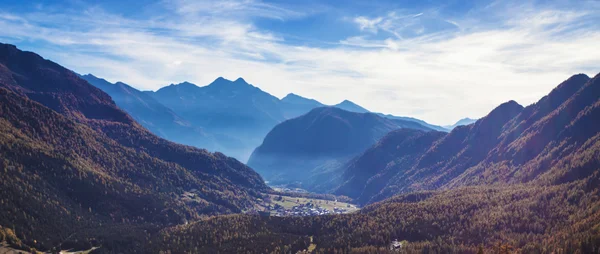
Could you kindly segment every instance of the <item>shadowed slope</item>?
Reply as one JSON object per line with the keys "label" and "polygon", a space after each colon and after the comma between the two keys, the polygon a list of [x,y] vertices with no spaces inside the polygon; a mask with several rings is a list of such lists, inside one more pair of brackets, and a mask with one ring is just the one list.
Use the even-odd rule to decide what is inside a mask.
{"label": "shadowed slope", "polygon": [[[572,170],[568,172],[558,170],[565,162],[571,160],[595,145],[598,125],[595,106],[598,102],[598,78],[590,79],[584,75],[575,75],[562,83],[548,95],[535,104],[524,108],[513,101],[502,104],[485,117],[470,125],[457,127],[451,132],[432,144],[426,151],[408,158],[401,154],[392,158],[388,154],[393,154],[393,148],[401,145],[405,139],[391,140],[386,149],[378,148],[375,155],[365,154],[354,161],[371,161],[362,164],[375,166],[367,169],[359,170],[355,167],[347,170],[344,184],[335,192],[357,198],[362,203],[377,201],[395,194],[426,189],[451,188],[468,185],[519,183],[533,181],[561,181],[566,178],[572,180],[587,176],[590,172]],[[362,171],[373,172],[367,174],[369,180],[362,180],[358,183],[352,179]],[[377,163],[368,157],[383,159]],[[377,179],[378,174],[387,176]]]}
{"label": "shadowed slope", "polygon": [[[71,234],[71,240],[80,239],[79,230],[96,228],[95,235],[115,234],[119,231],[105,231],[101,226],[132,224],[161,226],[181,223],[198,218],[202,215],[238,212],[253,206],[260,193],[269,190],[258,174],[236,160],[217,153],[176,144],[162,139],[150,133],[117,107],[108,95],[84,81],[71,71],[29,52],[23,52],[10,45],[1,44],[0,49],[0,156],[1,173],[0,189],[7,195],[2,195],[0,225],[14,229],[24,242],[39,249],[47,249],[62,242]],[[184,201],[182,194],[187,191],[197,193],[194,201]]]}
{"label": "shadowed slope", "polygon": [[[413,122],[387,119],[371,113],[360,113],[350,112],[333,107],[321,107],[313,110],[307,114],[288,120],[274,128],[266,137],[262,145],[257,148],[252,155],[248,164],[255,169],[268,180],[274,183],[289,183],[297,181],[304,184],[304,187],[315,188],[316,182],[322,185],[324,181],[331,181],[338,178],[341,174],[338,169],[342,166],[353,156],[359,154],[388,132],[401,128],[426,128]],[[330,188],[335,183],[328,183],[320,188]]]}

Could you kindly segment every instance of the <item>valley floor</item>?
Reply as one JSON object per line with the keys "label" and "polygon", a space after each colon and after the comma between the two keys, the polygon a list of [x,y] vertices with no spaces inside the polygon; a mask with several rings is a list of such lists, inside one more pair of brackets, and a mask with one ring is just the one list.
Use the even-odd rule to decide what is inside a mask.
{"label": "valley floor", "polygon": [[264,203],[265,209],[270,212],[270,215],[275,216],[308,216],[334,214],[342,214],[354,212],[360,210],[357,206],[352,204],[343,202],[312,198],[298,197],[279,195],[274,195],[270,194],[268,199]]}

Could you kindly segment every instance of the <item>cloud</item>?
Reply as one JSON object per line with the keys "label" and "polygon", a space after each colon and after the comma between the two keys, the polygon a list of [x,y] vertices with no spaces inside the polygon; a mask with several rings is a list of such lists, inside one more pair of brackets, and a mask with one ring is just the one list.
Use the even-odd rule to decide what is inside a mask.
{"label": "cloud", "polygon": [[297,18],[307,15],[304,12],[282,7],[277,5],[267,3],[257,0],[222,0],[218,1],[204,0],[171,0],[164,2],[165,6],[173,6],[176,13],[184,15],[207,15],[225,17],[246,18],[259,17],[282,20]]}
{"label": "cloud", "polygon": [[[207,84],[219,76],[234,79],[241,76],[266,91],[281,97],[291,92],[332,104],[349,99],[375,111],[415,117],[437,124],[448,124],[464,117],[481,117],[501,103],[513,99],[523,104],[534,102],[571,74],[583,72],[593,75],[600,64],[600,53],[594,48],[600,36],[597,10],[586,5],[578,9],[532,6],[488,6],[461,16],[446,16],[427,10],[420,12],[398,10],[371,16],[358,14],[351,21],[358,29],[356,34],[352,34],[332,45],[320,47],[288,42],[286,36],[258,26],[254,19],[287,20],[303,20],[311,11],[256,1],[195,2],[187,1],[171,1],[152,6],[161,14],[144,18],[131,18],[107,12],[99,7],[51,12],[35,10],[25,13],[0,12],[1,39],[36,52],[80,73],[90,72],[113,81],[122,81],[143,90],[155,90],[165,85],[187,80],[200,85]],[[458,25],[436,30],[443,23],[454,23]]]}
{"label": "cloud", "polygon": [[383,17],[378,17],[371,19],[368,18],[363,16],[359,16],[354,19],[354,20],[358,25],[361,31],[365,30],[373,33],[377,33],[380,23],[383,21]]}

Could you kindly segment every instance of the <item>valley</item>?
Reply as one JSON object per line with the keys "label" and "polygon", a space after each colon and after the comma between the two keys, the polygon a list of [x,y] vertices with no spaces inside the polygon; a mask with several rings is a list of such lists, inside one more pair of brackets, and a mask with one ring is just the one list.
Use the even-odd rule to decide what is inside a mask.
{"label": "valley", "polygon": [[335,214],[343,214],[355,212],[359,210],[356,205],[335,200],[328,200],[324,199],[278,195],[269,194],[264,200],[263,206],[265,211],[269,212],[271,216],[311,216]]}
{"label": "valley", "polygon": [[506,253],[600,253],[600,75],[577,74],[552,84],[553,88],[531,105],[522,105],[511,99],[498,105],[479,119],[464,119],[446,129],[413,118],[374,113],[350,101],[330,106],[291,93],[280,100],[239,78],[233,81],[219,78],[203,88],[187,82],[143,92],[121,82],[113,83],[91,75],[80,75],[38,55],[9,44],[0,44],[0,227],[0,252],[14,253],[17,249],[33,253],[67,249],[75,253],[348,253]]}

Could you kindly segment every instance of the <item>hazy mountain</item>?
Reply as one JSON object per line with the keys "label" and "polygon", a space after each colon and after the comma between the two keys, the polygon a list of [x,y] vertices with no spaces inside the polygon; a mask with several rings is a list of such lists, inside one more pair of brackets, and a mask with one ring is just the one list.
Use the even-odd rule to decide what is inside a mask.
{"label": "hazy mountain", "polygon": [[[219,151],[246,162],[251,153],[261,142],[264,137],[274,126],[283,121],[303,115],[316,108],[326,106],[320,102],[291,93],[280,100],[256,87],[249,84],[241,78],[233,81],[222,78],[218,78],[209,85],[200,87],[188,82],[166,86],[154,92],[150,91],[141,92],[121,82],[114,84],[87,74],[84,78],[113,96],[117,104],[129,113],[144,126],[156,134],[175,142],[208,149],[212,151]],[[401,121],[400,125],[409,125],[404,120],[415,122],[411,128],[418,128],[422,125],[435,130],[445,130],[445,129],[414,118],[378,114],[387,118]],[[345,99],[342,103],[333,106],[353,112],[365,113],[369,111]]]}
{"label": "hazy mountain", "polygon": [[219,78],[207,86],[200,87],[187,82],[176,84],[161,88],[155,92],[145,92],[158,101],[189,121],[192,125],[200,127],[210,133],[232,137],[242,142],[236,147],[224,145],[224,152],[245,161],[248,157],[252,149],[259,145],[262,139],[271,128],[285,119],[279,107],[279,99],[247,83],[241,78],[234,81]]}
{"label": "hazy mountain", "polygon": [[459,126],[462,126],[471,124],[477,121],[477,119],[466,118],[462,118],[464,119],[461,119],[454,124],[453,125],[449,125],[443,126],[445,128],[449,130],[451,130]]}
{"label": "hazy mountain", "polygon": [[440,126],[430,124],[422,120],[410,117],[405,117],[395,116],[390,114],[376,113],[377,114],[381,116],[389,119],[405,121],[409,121],[417,123],[417,124],[422,125],[436,131],[448,132],[448,129],[445,128]]}
{"label": "hazy mountain", "polygon": [[297,117],[307,113],[313,109],[325,106],[325,105],[313,99],[308,99],[292,93],[290,93],[280,100],[280,104],[281,110],[285,118],[289,119]]}
{"label": "hazy mountain", "polygon": [[[274,184],[285,184],[295,182],[302,184],[305,188],[316,189],[316,185],[340,175],[338,169],[352,157],[360,153],[373,144],[386,133],[399,128],[418,128],[424,130],[430,130],[425,127],[409,121],[392,120],[370,113],[358,113],[346,111],[335,107],[323,107],[315,109],[300,117],[288,120],[276,126],[269,132],[260,146],[252,154],[247,164],[255,169],[268,181]],[[329,186],[321,186],[325,189]]]}
{"label": "hazy mountain", "polygon": [[[15,234],[24,244],[44,251],[60,245],[83,244],[90,240],[125,239],[136,232],[144,235],[161,227],[178,224],[206,215],[237,212],[253,207],[257,200],[268,188],[257,173],[243,164],[222,154],[173,143],[157,137],[141,126],[126,113],[117,107],[109,95],[85,81],[73,72],[30,52],[24,52],[11,45],[0,44],[0,168],[0,226],[0,236]],[[187,192],[193,192],[192,198],[183,196]],[[106,252],[122,252],[108,247]]]}
{"label": "hazy mountain", "polygon": [[155,134],[172,141],[183,144],[190,145],[214,151],[223,151],[215,137],[207,133],[200,128],[194,126],[188,121],[157,101],[153,97],[130,86],[121,82],[111,83],[103,79],[88,74],[80,77],[99,88],[111,96],[119,108],[123,109],[135,119],[140,124]]}
{"label": "hazy mountain", "polygon": [[[327,106],[317,101],[312,99],[308,99],[294,94],[289,94],[282,99],[282,110],[286,115],[286,112],[294,112],[290,114],[285,118],[292,118],[304,114],[313,109],[318,107]],[[382,117],[395,120],[410,121],[415,122],[419,124],[434,130],[443,131],[448,131],[446,128],[439,126],[429,124],[422,120],[410,117],[403,117],[391,115],[392,114],[374,113]],[[362,113],[373,113],[361,106],[349,100],[345,100],[340,103],[332,106],[338,108],[351,112]]]}
{"label": "hazy mountain", "polygon": [[[597,109],[600,102],[600,82],[598,77],[591,80],[586,75],[575,75],[562,83],[548,95],[536,103],[525,108],[512,101],[502,104],[486,116],[467,126],[459,126],[446,135],[433,134],[393,132],[355,160],[346,171],[345,182],[336,193],[356,198],[362,203],[377,201],[396,194],[420,190],[428,190],[444,188],[453,188],[468,185],[523,183],[537,182],[550,183],[559,183],[587,177],[597,165],[571,165],[569,172],[562,169],[567,161],[577,160],[586,154],[593,153],[598,139],[600,113]],[[413,155],[403,152],[406,147],[426,147],[417,149],[420,153]]]}
{"label": "hazy mountain", "polygon": [[351,112],[364,113],[366,113],[370,112],[370,111],[358,105],[353,102],[348,100],[345,100],[340,103],[332,106],[338,108]]}
{"label": "hazy mountain", "polygon": [[[429,124],[422,120],[410,117],[406,117],[396,116],[390,114],[378,113],[374,113],[382,117],[395,120],[408,121],[412,121],[429,128],[430,129],[440,131],[448,131],[446,128],[439,126]],[[340,103],[333,106],[347,111],[361,113],[369,113],[372,112],[348,100],[344,100],[344,101]]]}

